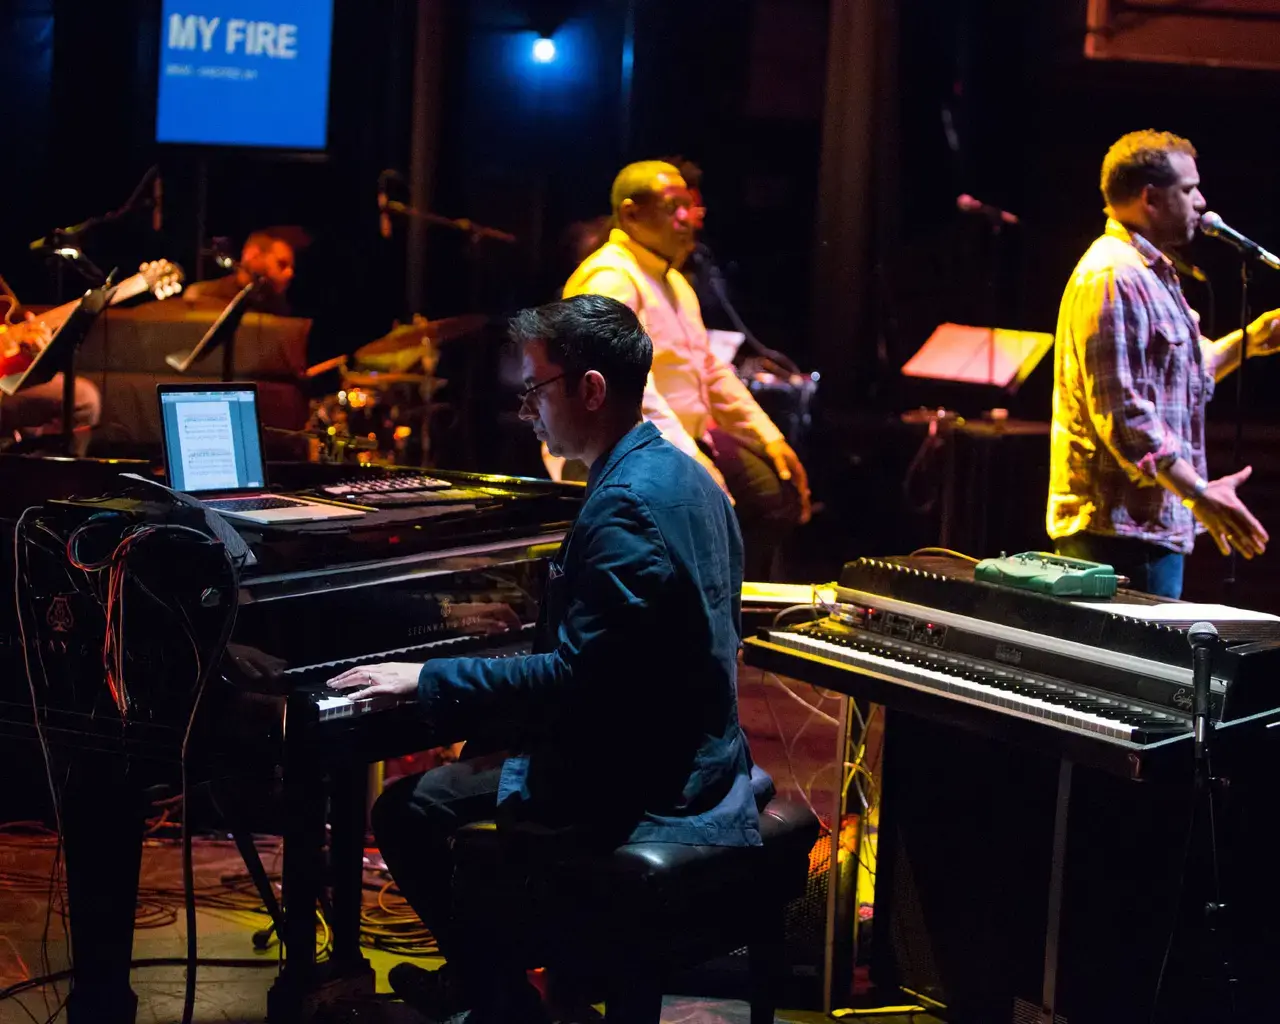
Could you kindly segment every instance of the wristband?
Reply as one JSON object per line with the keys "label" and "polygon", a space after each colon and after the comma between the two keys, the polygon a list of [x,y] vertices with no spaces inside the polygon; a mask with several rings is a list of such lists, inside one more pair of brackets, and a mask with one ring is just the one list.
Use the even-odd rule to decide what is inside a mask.
{"label": "wristband", "polygon": [[1189,509],[1192,509],[1196,501],[1203,496],[1208,486],[1208,481],[1197,475],[1193,484],[1192,490],[1192,494],[1182,499],[1183,506]]}

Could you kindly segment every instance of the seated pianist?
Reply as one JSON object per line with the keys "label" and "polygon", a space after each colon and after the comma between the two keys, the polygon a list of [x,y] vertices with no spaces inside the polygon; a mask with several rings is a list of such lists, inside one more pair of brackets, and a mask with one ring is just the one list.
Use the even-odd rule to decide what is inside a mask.
{"label": "seated pianist", "polygon": [[392,783],[373,807],[373,826],[380,849],[401,891],[438,940],[448,963],[437,973],[400,963],[390,973],[391,986],[409,1003],[435,1021],[463,1013],[470,1023],[545,1021],[547,1016],[510,942],[500,911],[487,919],[456,919],[451,915],[452,835],[463,825],[488,819],[582,849],[605,851],[631,841],[748,848],[761,843],[748,747],[737,718],[736,680],[743,545],[730,502],[707,473],[641,418],[641,401],[652,358],[651,341],[627,306],[605,296],[583,295],[517,314],[509,331],[521,354],[524,382],[519,414],[555,455],[582,460],[591,470],[579,518],[551,564],[533,655],[505,659],[463,658],[363,666],[331,679],[329,686],[354,698],[416,694],[440,742],[483,733],[504,751],[473,756],[469,745],[460,761]]}
{"label": "seated pianist", "polygon": [[286,226],[275,226],[254,231],[247,238],[242,248],[240,260],[231,273],[223,277],[189,285],[182,298],[193,308],[223,309],[247,284],[256,279],[260,284],[250,299],[250,308],[257,312],[286,316],[293,315],[287,293],[294,278],[297,252],[308,244],[308,238],[300,229]]}

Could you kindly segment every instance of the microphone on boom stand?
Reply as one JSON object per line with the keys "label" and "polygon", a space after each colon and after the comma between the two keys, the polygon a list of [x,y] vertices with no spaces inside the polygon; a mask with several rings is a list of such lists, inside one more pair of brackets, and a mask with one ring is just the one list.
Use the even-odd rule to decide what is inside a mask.
{"label": "microphone on boom stand", "polygon": [[1217,213],[1209,211],[1201,215],[1200,226],[1203,233],[1228,243],[1245,255],[1253,257],[1274,270],[1280,270],[1280,258],[1246,236],[1227,225]]}

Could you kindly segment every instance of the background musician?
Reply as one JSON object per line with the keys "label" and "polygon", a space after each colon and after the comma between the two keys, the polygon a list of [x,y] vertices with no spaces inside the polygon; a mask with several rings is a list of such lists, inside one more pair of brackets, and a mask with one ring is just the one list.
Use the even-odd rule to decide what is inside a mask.
{"label": "background musician", "polygon": [[292,311],[287,295],[295,275],[297,254],[308,242],[307,236],[300,229],[286,226],[273,226],[254,231],[245,240],[239,262],[231,273],[221,278],[199,282],[188,287],[184,295],[186,302],[197,307],[223,308],[251,281],[257,279],[260,283],[251,300],[251,308],[257,311],[282,316],[291,316]]}
{"label": "background musician", "polygon": [[[1263,552],[1269,535],[1236,493],[1252,467],[1209,481],[1205,457],[1205,412],[1216,383],[1240,365],[1241,339],[1238,330],[1214,342],[1201,336],[1198,315],[1188,304],[1168,253],[1193,239],[1205,206],[1192,143],[1169,132],[1140,131],[1125,135],[1110,147],[1102,166],[1101,185],[1108,217],[1105,231],[1079,260],[1063,296],[1057,325],[1047,529],[1059,553],[1110,564],[1136,589],[1176,599],[1181,594],[1184,563],[1198,532],[1208,532],[1224,555],[1234,548],[1247,559]],[[1257,318],[1249,327],[1245,356],[1272,354],[1279,346],[1280,309]]]}
{"label": "background musician", "polygon": [[712,353],[697,296],[677,266],[694,250],[694,224],[701,223],[702,207],[675,166],[661,161],[645,161],[626,166],[615,179],[611,193],[614,226],[606,242],[580,265],[563,288],[565,297],[586,293],[610,296],[634,310],[654,343],[654,362],[644,400],[644,415],[677,447],[700,462],[735,502],[746,549],[746,577],[753,580],[770,580],[778,574],[778,553],[796,524],[808,522],[810,498],[806,470],[782,434],[729,365]]}

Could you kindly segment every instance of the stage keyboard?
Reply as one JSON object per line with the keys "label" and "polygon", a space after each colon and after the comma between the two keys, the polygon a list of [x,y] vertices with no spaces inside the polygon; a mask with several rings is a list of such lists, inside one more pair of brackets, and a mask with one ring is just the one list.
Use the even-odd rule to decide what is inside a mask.
{"label": "stage keyboard", "polygon": [[[795,627],[766,629],[745,642],[745,663],[916,715],[954,724],[1083,761],[1135,779],[1190,761],[1192,692],[1187,621],[1143,619],[1144,609],[1159,602],[1145,595],[1122,592],[1112,610],[974,581],[971,568],[954,558],[860,559],[844,567],[829,617]],[[1280,692],[1272,685],[1280,665],[1277,622],[1224,619],[1218,626],[1224,642],[1212,661],[1211,716],[1224,739],[1280,719]]]}

